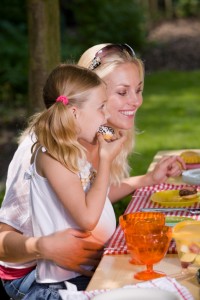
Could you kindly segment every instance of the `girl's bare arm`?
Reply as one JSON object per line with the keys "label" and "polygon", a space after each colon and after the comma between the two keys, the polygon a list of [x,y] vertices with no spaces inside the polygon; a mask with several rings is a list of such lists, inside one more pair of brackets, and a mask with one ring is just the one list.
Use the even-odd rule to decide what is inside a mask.
{"label": "girl's bare arm", "polygon": [[99,219],[103,209],[109,185],[110,171],[111,163],[120,150],[125,139],[125,136],[113,142],[109,143],[105,142],[102,136],[99,136],[100,145],[99,150],[99,156],[100,156],[97,174],[95,179],[91,187],[87,193],[84,192],[78,175],[70,171],[65,167],[45,153],[38,153],[38,163],[43,173],[42,175],[47,178],[54,191],[66,209],[66,211],[70,214],[77,224],[82,230],[93,230]]}

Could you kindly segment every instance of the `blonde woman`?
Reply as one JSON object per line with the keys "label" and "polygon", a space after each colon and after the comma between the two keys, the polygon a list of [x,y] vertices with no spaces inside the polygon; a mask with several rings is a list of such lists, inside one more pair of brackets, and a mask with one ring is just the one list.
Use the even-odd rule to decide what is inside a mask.
{"label": "blonde woman", "polygon": [[[123,130],[127,138],[125,143],[123,149],[113,163],[112,168],[112,185],[108,196],[113,203],[133,192],[137,188],[144,186],[156,184],[164,182],[169,176],[179,176],[181,172],[180,165],[185,168],[183,160],[178,156],[165,157],[158,163],[153,171],[141,176],[129,177],[129,167],[127,159],[128,155],[132,152],[135,140],[135,129],[134,122],[137,110],[141,106],[143,99],[142,95],[144,84],[144,69],[142,61],[136,57],[133,49],[128,44],[101,44],[92,47],[85,51],[79,60],[78,65],[83,66],[92,70],[100,76],[107,83],[107,95],[108,97],[107,108],[110,115],[106,123],[117,131]],[[99,145],[90,145],[90,151],[96,153]],[[93,162],[95,165],[97,157],[94,154]],[[120,178],[115,175],[120,174]]]}

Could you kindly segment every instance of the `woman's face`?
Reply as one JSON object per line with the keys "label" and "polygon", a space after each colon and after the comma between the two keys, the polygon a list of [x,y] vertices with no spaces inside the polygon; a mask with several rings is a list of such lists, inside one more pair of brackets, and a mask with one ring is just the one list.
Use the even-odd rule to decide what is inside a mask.
{"label": "woman's face", "polygon": [[115,68],[113,72],[106,76],[104,79],[107,85],[107,89],[108,101],[106,106],[109,113],[108,124],[116,128],[123,129],[127,130],[132,128],[134,123],[135,115],[137,110],[141,105],[143,100],[142,93],[143,81],[142,83],[141,78],[139,72],[139,68],[133,63],[125,63]]}

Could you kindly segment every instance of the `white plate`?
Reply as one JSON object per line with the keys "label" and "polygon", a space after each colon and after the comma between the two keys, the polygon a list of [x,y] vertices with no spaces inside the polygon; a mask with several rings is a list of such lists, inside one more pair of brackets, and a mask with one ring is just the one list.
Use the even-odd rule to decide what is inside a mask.
{"label": "white plate", "polygon": [[122,289],[117,289],[97,295],[91,299],[94,300],[148,300],[161,300],[159,299],[166,300],[180,300],[181,298],[173,293],[156,288],[120,288]]}
{"label": "white plate", "polygon": [[200,169],[193,169],[191,170],[183,171],[182,174],[182,180],[187,183],[192,184],[199,185],[200,183]]}

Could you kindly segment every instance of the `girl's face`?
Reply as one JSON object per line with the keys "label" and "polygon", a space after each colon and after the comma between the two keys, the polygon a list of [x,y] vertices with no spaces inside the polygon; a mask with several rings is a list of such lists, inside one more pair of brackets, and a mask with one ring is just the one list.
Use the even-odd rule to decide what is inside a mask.
{"label": "girl's face", "polygon": [[108,116],[106,107],[107,101],[107,97],[106,88],[105,84],[101,84],[101,85],[97,87],[90,90],[87,97],[87,100],[82,108],[77,110],[78,116],[78,125],[81,130],[78,136],[78,138],[90,143],[92,143],[94,140],[99,127],[107,122],[107,118]]}
{"label": "girl's face", "polygon": [[134,123],[135,115],[137,110],[141,105],[143,100],[142,93],[142,89],[143,83],[141,79],[138,67],[133,63],[127,63],[120,65],[111,73],[104,78],[107,85],[107,94],[108,100],[107,105],[107,109],[109,113],[109,117],[107,123],[112,126],[116,128],[123,129],[127,130],[132,128]]}

